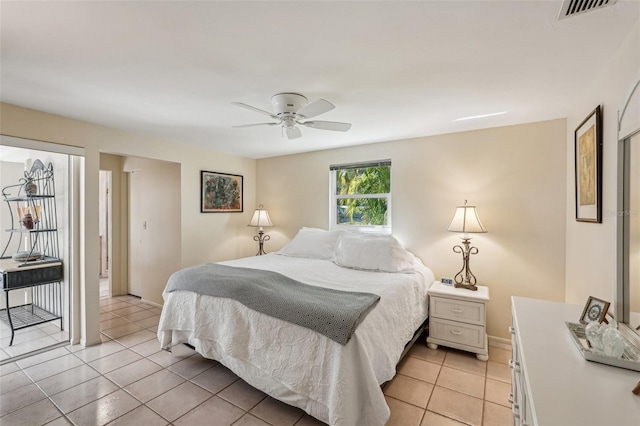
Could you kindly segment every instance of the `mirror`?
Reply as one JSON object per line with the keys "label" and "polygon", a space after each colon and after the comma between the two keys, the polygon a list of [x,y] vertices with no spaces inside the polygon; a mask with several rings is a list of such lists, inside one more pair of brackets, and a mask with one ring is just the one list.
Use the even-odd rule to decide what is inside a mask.
{"label": "mirror", "polygon": [[626,218],[628,225],[624,228],[628,229],[628,317],[624,320],[635,330],[640,329],[640,133],[637,133],[624,142],[628,144],[629,158],[629,203],[628,210],[629,214]]}
{"label": "mirror", "polygon": [[628,325],[636,334],[636,338],[640,340],[640,79],[633,87],[619,115],[618,127],[619,131],[619,145],[618,168],[619,172],[618,227],[619,246],[618,255],[618,290],[617,317],[619,321]]}

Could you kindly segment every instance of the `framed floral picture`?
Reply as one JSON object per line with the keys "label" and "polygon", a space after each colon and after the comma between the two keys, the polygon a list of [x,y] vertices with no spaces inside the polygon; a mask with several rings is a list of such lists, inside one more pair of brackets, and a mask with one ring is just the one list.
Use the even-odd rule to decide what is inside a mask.
{"label": "framed floral picture", "polygon": [[576,221],[602,223],[602,154],[603,150],[602,139],[602,125],[601,108],[599,104],[575,130],[575,191]]}
{"label": "framed floral picture", "polygon": [[201,192],[201,213],[220,213],[243,212],[243,176],[230,174],[206,171],[201,171],[201,178],[200,182]]}
{"label": "framed floral picture", "polygon": [[606,322],[606,315],[609,309],[610,303],[600,299],[590,296],[587,301],[579,321],[583,324],[587,324],[590,322],[596,321],[599,323]]}

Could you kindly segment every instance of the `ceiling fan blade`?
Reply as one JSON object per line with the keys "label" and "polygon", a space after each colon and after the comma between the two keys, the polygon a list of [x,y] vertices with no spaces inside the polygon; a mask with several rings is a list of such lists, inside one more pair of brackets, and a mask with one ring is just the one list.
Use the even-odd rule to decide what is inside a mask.
{"label": "ceiling fan blade", "polygon": [[303,135],[298,127],[289,127],[291,128],[286,128],[286,132],[288,139],[294,139],[299,138]]}
{"label": "ceiling fan blade", "polygon": [[281,123],[255,123],[257,124],[253,124],[237,125],[231,127],[233,128],[254,127],[257,126],[271,126],[278,125]]}
{"label": "ceiling fan blade", "polygon": [[335,108],[333,104],[323,99],[319,99],[315,101],[306,105],[296,112],[297,114],[302,116],[305,118],[311,118],[327,112]]}
{"label": "ceiling fan blade", "polygon": [[279,119],[278,116],[266,111],[252,106],[244,103],[236,102],[232,102],[232,104],[242,107],[262,114],[267,115],[275,119]]}
{"label": "ceiling fan blade", "polygon": [[349,123],[338,122],[328,121],[311,121],[307,122],[297,123],[308,127],[326,130],[338,131],[345,132],[349,130],[353,126]]}

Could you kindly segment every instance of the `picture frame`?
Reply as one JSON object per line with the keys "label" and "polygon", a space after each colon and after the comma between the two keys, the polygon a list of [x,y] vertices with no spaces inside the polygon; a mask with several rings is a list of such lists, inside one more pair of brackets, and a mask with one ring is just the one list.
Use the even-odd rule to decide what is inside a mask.
{"label": "picture frame", "polygon": [[226,213],[243,212],[243,176],[239,175],[207,171],[201,171],[200,186],[200,209],[201,213]]}
{"label": "picture frame", "polygon": [[599,323],[606,322],[606,317],[610,304],[611,303],[594,297],[590,295],[584,307],[582,314],[580,318],[580,323],[585,324],[594,321],[598,321]]}
{"label": "picture frame", "polygon": [[602,117],[601,106],[599,105],[579,124],[574,133],[575,159],[575,199],[576,221],[598,223],[602,223],[602,154],[603,150],[602,135]]}

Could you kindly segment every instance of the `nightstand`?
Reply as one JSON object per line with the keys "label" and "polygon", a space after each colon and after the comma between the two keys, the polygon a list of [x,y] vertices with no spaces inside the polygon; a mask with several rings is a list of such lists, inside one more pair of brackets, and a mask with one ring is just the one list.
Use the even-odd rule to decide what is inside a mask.
{"label": "nightstand", "polygon": [[451,285],[444,285],[437,281],[432,284],[428,291],[429,299],[429,335],[427,339],[428,347],[435,350],[440,345],[463,350],[475,353],[477,358],[482,361],[488,361],[488,341],[486,331],[486,305],[489,300],[489,289],[485,286],[477,286],[478,290],[474,291],[455,287]]}

